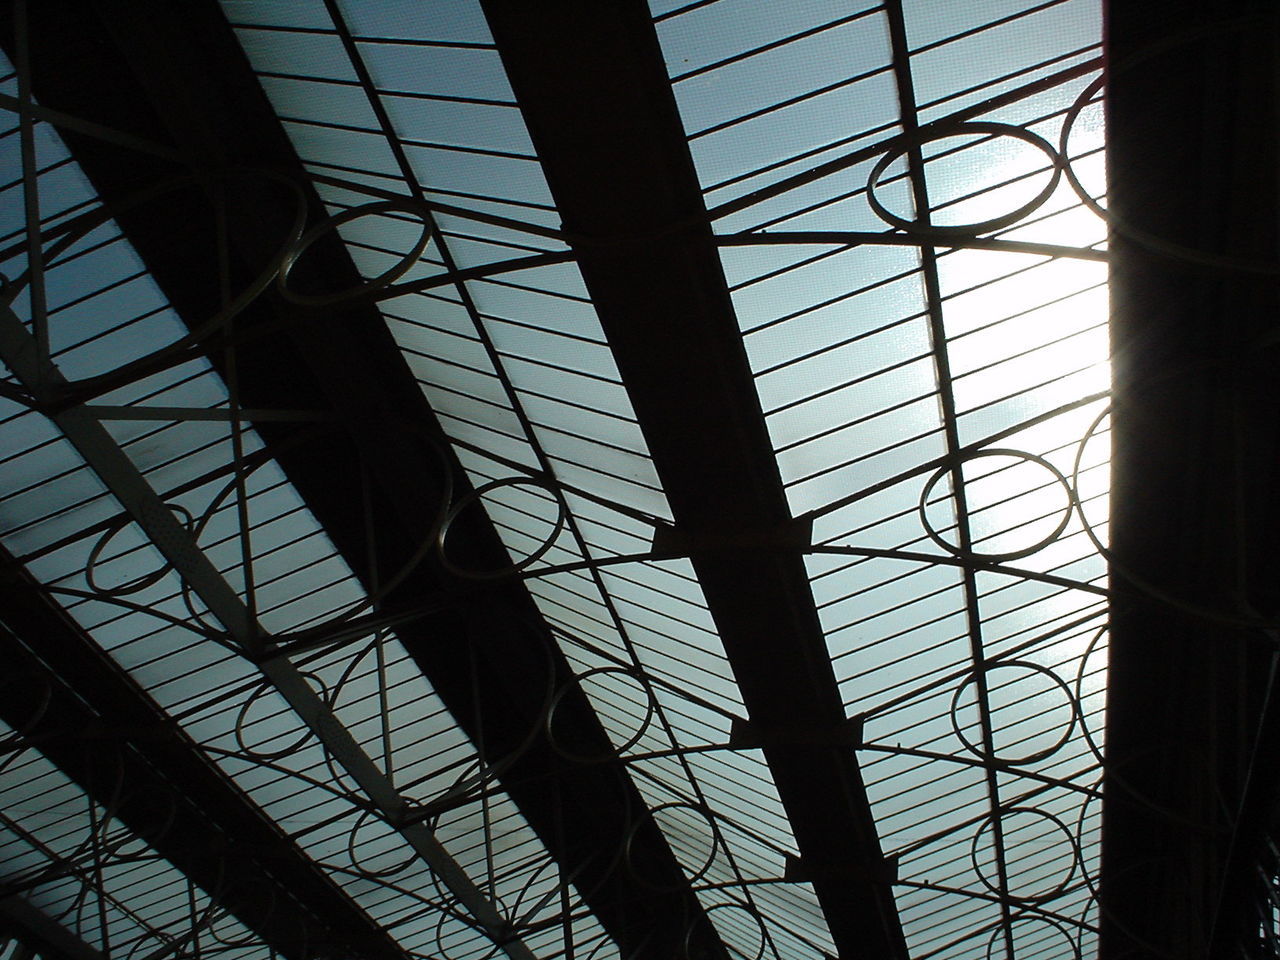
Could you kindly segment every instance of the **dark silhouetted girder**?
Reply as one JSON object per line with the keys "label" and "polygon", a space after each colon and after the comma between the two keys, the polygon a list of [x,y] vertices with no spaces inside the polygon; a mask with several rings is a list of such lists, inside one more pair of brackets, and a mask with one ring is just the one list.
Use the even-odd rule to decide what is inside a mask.
{"label": "dark silhouetted girder", "polygon": [[1280,706],[1273,674],[1280,603],[1280,498],[1280,361],[1274,339],[1280,308],[1280,193],[1278,189],[1280,26],[1275,4],[1168,2],[1155,9],[1139,0],[1112,0],[1108,7],[1108,205],[1115,217],[1110,244],[1114,401],[1110,538],[1114,555],[1101,879],[1101,958],[1186,958],[1259,956],[1259,871],[1280,798]]}
{"label": "dark silhouetted girder", "polygon": [[0,897],[0,945],[7,937],[22,945],[22,949],[7,955],[13,960],[33,960],[37,955],[45,960],[106,960],[99,951],[76,937],[69,931],[17,894],[7,897]]}
{"label": "dark silhouetted girder", "polygon": [[0,718],[20,732],[104,809],[117,807],[118,820],[229,910],[254,933],[272,943],[290,960],[351,951],[353,955],[384,960],[405,957],[401,948],[380,929],[220,772],[199,754],[195,745],[17,566],[6,552],[0,555],[0,594],[5,598],[0,618],[0,659],[6,681],[0,688]]}
{"label": "dark silhouetted girder", "polygon": [[[238,330],[296,320],[287,330],[236,350],[236,375],[243,406],[321,411],[336,424],[319,442],[294,443],[308,428],[264,422],[257,430],[357,576],[372,583],[360,463],[368,470],[378,525],[373,557],[383,575],[399,569],[430,525],[443,488],[440,463],[421,438],[443,434],[375,307],[367,303],[306,317],[269,290],[237,320]],[[84,2],[32,6],[33,88],[42,105],[159,142],[210,168],[239,165],[271,169],[304,182],[307,177],[215,2],[170,5],[157,0],[117,6]],[[554,753],[542,731],[499,781],[628,960],[669,960],[687,939],[694,960],[725,954],[668,845],[622,765],[573,765]],[[607,752],[608,736],[554,645],[526,589],[517,583],[479,587],[458,581],[427,561],[385,600],[384,610],[431,608],[395,631],[461,727],[495,761],[513,751],[542,718],[547,685],[570,685],[556,711],[557,730],[573,731],[581,755]],[[209,257],[216,247],[209,223],[177,205],[152,203],[117,217],[121,227],[170,301],[190,325],[216,311],[218,291],[193,270],[193,257]],[[285,233],[291,214],[279,193],[228,194],[233,284],[257,273]],[[71,133],[63,136],[106,203],[120,199],[186,168]],[[322,291],[358,286],[359,277],[340,241],[330,234],[311,246],[296,279]],[[464,563],[495,568],[510,563],[492,528],[478,511],[466,511],[450,537]],[[661,890],[641,884],[613,855],[630,829],[632,857]],[[326,215],[308,188],[313,224]],[[209,358],[223,370],[225,357],[215,349]],[[468,487],[454,462],[459,495]]]}
{"label": "dark silhouetted girder", "polygon": [[638,0],[525,3],[518,0],[482,0],[486,14],[588,288],[676,518],[672,539],[692,548],[694,567],[718,630],[801,851],[805,875],[812,880],[842,958],[905,958],[906,950],[891,892],[891,869],[881,852],[801,553],[808,531],[794,530],[725,279],[647,6]]}

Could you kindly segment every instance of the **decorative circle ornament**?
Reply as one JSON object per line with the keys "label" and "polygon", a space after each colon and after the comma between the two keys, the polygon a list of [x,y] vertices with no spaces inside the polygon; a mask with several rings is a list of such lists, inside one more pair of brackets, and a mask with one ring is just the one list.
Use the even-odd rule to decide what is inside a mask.
{"label": "decorative circle ornament", "polygon": [[[628,751],[640,741],[650,726],[656,713],[657,705],[651,689],[633,669],[611,666],[591,669],[562,684],[553,697],[546,718],[547,735],[552,747],[564,758],[577,763],[598,763],[612,760]],[[640,690],[644,705],[644,712],[638,723],[622,743],[606,752],[593,754],[580,753],[568,748],[563,742],[563,736],[557,733],[555,720],[559,709],[565,697],[575,690],[582,690],[585,684],[600,685],[603,678],[619,677]],[[611,699],[623,699],[615,694]]]}
{"label": "decorative circle ornament", "polygon": [[[1056,540],[1066,528],[1073,514],[1073,500],[1071,484],[1060,470],[1044,457],[1013,448],[988,448],[964,452],[937,469],[925,484],[920,494],[918,509],[926,533],[933,542],[948,552],[958,557],[971,556],[988,562],[1003,562],[1027,557],[1043,549]],[[1056,524],[1049,533],[1030,544],[1015,549],[986,552],[975,550],[965,551],[961,545],[947,541],[929,518],[930,495],[941,480],[951,476],[956,468],[980,459],[1006,457],[1041,466],[1064,491],[1065,501]]]}
{"label": "decorative circle ornament", "polygon": [[[663,832],[685,875],[680,881],[668,884],[646,875],[644,869],[634,855],[634,842],[639,832],[648,822],[647,818],[636,819],[627,834],[624,859],[628,872],[644,885],[659,892],[675,892],[700,883],[714,864],[719,846],[719,841],[711,813],[699,805],[683,801],[675,801],[655,806],[648,814]],[[696,850],[693,856],[681,857],[676,838],[685,838],[704,828],[707,841],[706,850]],[[687,822],[676,824],[677,818],[682,818]],[[664,829],[663,820],[669,821]],[[691,830],[689,825],[696,822]]]}
{"label": "decorative circle ornament", "polygon": [[[1041,136],[1023,128],[1006,123],[990,121],[972,121],[957,123],[943,123],[921,127],[896,139],[893,145],[875,164],[869,174],[866,193],[868,204],[882,220],[911,234],[942,239],[968,237],[997,231],[1014,225],[1043,205],[1056,190],[1062,175],[1060,159],[1053,146]],[[1007,137],[1026,143],[1045,154],[1049,161],[1051,173],[1048,181],[1031,200],[1004,214],[984,220],[966,224],[937,225],[917,219],[908,219],[891,212],[877,196],[877,188],[889,166],[916,148],[945,139],[983,134],[989,137]]]}
{"label": "decorative circle ornament", "polygon": [[[113,586],[104,586],[98,582],[97,571],[100,564],[104,563],[103,554],[108,544],[132,522],[132,518],[125,515],[110,524],[94,545],[84,566],[84,575],[90,589],[102,597],[119,597],[140,591],[159,582],[173,567],[166,560],[157,570]],[[190,512],[180,504],[168,503],[167,508],[181,515],[181,523],[188,532],[194,533],[196,529],[196,520]]]}
{"label": "decorative circle ornament", "polygon": [[[1048,668],[1026,660],[1014,660],[984,664],[971,671],[956,689],[951,701],[950,716],[953,730],[968,751],[986,762],[1003,766],[1019,766],[1035,763],[1054,754],[1070,740],[1078,720],[1078,707],[1069,685]],[[1038,677],[1048,681],[1047,687],[1043,683],[1030,696],[1041,697],[1046,689],[1060,695],[1067,708],[1067,719],[1057,737],[1046,745],[1016,755],[1002,755],[995,743],[990,753],[982,742],[974,742],[965,732],[964,726],[960,721],[961,700],[965,691],[977,685],[980,676],[987,687],[988,711],[992,710],[990,702],[991,676],[998,671],[1021,671],[1025,675],[1006,683],[1026,687],[1029,679],[1033,684]],[[1039,720],[1048,711],[1040,710],[1034,719]]]}
{"label": "decorative circle ornament", "polygon": [[[980,821],[970,846],[970,859],[973,870],[984,887],[993,894],[1027,904],[1035,904],[1050,900],[1064,892],[1070,885],[1079,869],[1079,853],[1073,833],[1057,816],[1035,807],[1018,806],[1006,808],[990,813]],[[1010,836],[1033,829],[1030,825],[1038,820],[1047,821],[1053,841],[1045,841],[1042,834],[1035,836],[1035,855],[1032,870],[1043,869],[1046,856],[1068,861],[1065,868],[1058,870],[1058,880],[1052,883],[1038,878],[1022,878],[1009,872],[1009,851],[1020,843],[1030,843],[1025,837],[1011,841]],[[1006,858],[1005,875],[1010,889],[1002,889],[998,870],[995,878],[988,875],[979,856],[979,848],[987,834],[992,834],[992,848],[998,820]],[[1021,883],[1027,884],[1021,889],[1012,889]]]}
{"label": "decorative circle ornament", "polygon": [[[432,238],[431,221],[419,204],[407,197],[374,202],[353,207],[314,226],[301,236],[285,255],[278,271],[277,288],[283,297],[299,306],[315,307],[328,306],[385,289],[406,273],[417,263]],[[405,213],[417,218],[421,224],[421,234],[395,264],[377,276],[354,287],[331,294],[303,294],[289,288],[289,278],[305,252],[323,236],[339,227],[362,217],[380,215],[394,212]]]}
{"label": "decorative circle ornament", "polygon": [[[539,560],[549,551],[566,526],[568,517],[567,508],[562,497],[546,482],[532,477],[518,476],[499,479],[484,484],[467,493],[457,501],[447,513],[436,540],[437,553],[444,568],[459,578],[478,580],[491,580],[505,578],[520,572]],[[461,566],[451,560],[446,549],[448,535],[461,513],[472,505],[479,502],[487,494],[501,488],[527,486],[544,491],[555,501],[557,512],[550,531],[539,546],[522,559],[494,570],[478,570]]]}

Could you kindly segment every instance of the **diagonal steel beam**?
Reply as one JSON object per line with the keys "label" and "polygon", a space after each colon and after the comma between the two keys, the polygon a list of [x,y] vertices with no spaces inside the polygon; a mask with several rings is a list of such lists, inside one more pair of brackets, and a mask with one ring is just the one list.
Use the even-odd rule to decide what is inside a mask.
{"label": "diagonal steel beam", "polygon": [[[221,888],[230,891],[230,911],[265,941],[278,943],[283,955],[303,959],[302,944],[325,944],[388,960],[405,955],[398,945],[292,844],[279,828],[267,821],[219,771],[197,753],[197,747],[39,588],[6,552],[0,551],[0,587],[6,599],[0,618],[0,658],[9,676],[22,677],[22,683],[7,685],[0,706],[0,717],[17,730],[37,714],[40,724],[26,733],[38,739],[41,752],[103,807],[113,806],[113,791],[130,798],[117,812],[122,822],[213,897]],[[121,749],[102,752],[87,737],[91,730]],[[274,900],[237,896],[237,891],[262,891],[276,889]]]}
{"label": "diagonal steel beam", "polygon": [[[267,294],[241,316],[245,327],[272,326],[289,331],[235,352],[241,398],[264,411],[306,407],[343,426],[322,457],[287,445],[291,428],[274,422],[257,424],[269,447],[281,440],[279,462],[347,561],[369,587],[375,582],[375,569],[396,570],[417,548],[410,531],[425,529],[441,486],[440,464],[414,437],[442,433],[374,306],[346,308],[339,319],[290,325],[290,306]],[[207,157],[230,146],[230,161],[306,176],[214,4],[189,5],[179,14],[164,4],[137,4],[95,33],[91,17],[64,17],[34,65],[34,88],[42,103],[104,129],[127,128],[130,137],[182,145],[171,155]],[[692,956],[721,957],[724,950],[624,767],[568,764],[552,750],[544,731],[502,775],[503,786],[626,958],[668,958],[687,940]],[[519,748],[528,729],[540,726],[542,675],[567,691],[557,707],[557,726],[571,729],[584,756],[606,754],[609,740],[562,654],[542,657],[531,652],[546,644],[545,627],[527,591],[520,584],[492,585],[480,594],[466,591],[425,563],[386,600],[389,608],[420,606],[421,596],[453,597],[430,616],[417,616],[397,627],[397,633],[465,732],[497,757]],[[186,317],[207,314],[206,292],[194,283],[185,248],[171,238],[185,236],[189,248],[214,249],[213,238],[195,235],[182,210],[156,204],[140,215],[122,214],[118,221],[174,307]],[[108,139],[63,135],[107,203],[174,172],[176,166],[115,148]],[[264,202],[228,211],[232,259],[238,263],[263,263],[289,214]],[[336,236],[318,240],[299,270],[313,269],[315,282],[341,290],[358,284],[360,278]],[[491,526],[475,511],[469,511],[453,536],[479,566],[499,567],[509,562]],[[358,505],[365,494],[357,471],[333,471],[332,464],[358,458],[368,466],[379,501],[399,522],[382,524],[372,551]],[[660,888],[646,887],[615,863],[611,850],[629,833],[628,850]],[[64,41],[90,34],[95,41],[64,64]],[[476,685],[501,695],[477,699]],[[108,76],[114,97],[97,94]]]}
{"label": "diagonal steel beam", "polygon": [[[260,651],[266,638],[239,596],[196,544],[194,534],[182,524],[108,432],[82,404],[51,414],[51,419],[171,565],[223,626],[233,642],[248,656]],[[261,662],[260,670],[370,800],[373,808],[401,835],[483,929],[514,960],[532,960],[533,955],[519,938],[513,938],[502,915],[424,824],[404,821],[407,803],[389,777],[378,767],[290,660],[274,659]],[[52,362],[42,362],[35,338],[7,305],[0,309],[0,357],[21,385],[39,400],[66,388],[66,380]]]}
{"label": "diagonal steel beam", "polygon": [[811,879],[842,957],[905,958],[906,951],[893,900],[890,869],[881,852],[801,553],[809,534],[792,523],[714,239],[646,4],[634,0],[605,4],[587,0],[535,6],[512,0],[482,0],[488,19],[548,181],[675,515],[672,543],[688,549],[749,712],[751,733],[763,748],[802,853],[802,870]]}
{"label": "diagonal steel beam", "polygon": [[83,941],[24,899],[17,895],[0,898],[0,933],[11,933],[21,945],[13,955],[14,960],[33,959],[37,955],[45,960],[111,960],[98,950]]}

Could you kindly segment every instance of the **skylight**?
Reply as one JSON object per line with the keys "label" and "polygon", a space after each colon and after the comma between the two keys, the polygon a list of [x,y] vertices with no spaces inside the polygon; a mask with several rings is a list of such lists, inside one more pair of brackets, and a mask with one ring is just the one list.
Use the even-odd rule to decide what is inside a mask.
{"label": "skylight", "polygon": [[[501,16],[475,0],[437,4],[222,0],[221,6],[306,180],[250,168],[216,174],[185,197],[313,191],[324,209],[305,211],[242,303],[223,281],[217,323],[179,313],[45,119],[14,130],[5,190],[4,270],[18,291],[0,333],[5,365],[0,543],[210,766],[353,906],[353,914],[409,956],[629,958],[628,898],[661,906],[690,960],[703,948],[753,960],[815,960],[849,951],[849,923],[831,899],[850,878],[886,894],[882,929],[913,958],[1072,958],[1095,952],[1106,626],[1107,435],[1107,267],[1101,198],[1100,12],[1096,0],[967,4],[652,0],[645,27],[665,69],[646,96],[671,102],[684,135],[660,146],[688,156],[699,222],[600,238],[580,223],[588,203],[565,186],[565,152]],[[740,531],[700,525],[690,502],[716,507],[713,478],[682,471],[654,404],[703,394],[645,361],[662,355],[607,294],[608,259],[627,244],[706,243],[718,276],[652,277],[653,287],[706,296],[704,337],[741,367],[707,355],[702,371],[761,440],[705,432],[705,449],[754,456]],[[334,411],[247,406],[239,379],[263,375],[237,351],[256,337],[323,338],[364,309],[378,313],[378,334],[355,332],[430,408],[359,427],[442,476],[420,474],[422,502],[406,507],[391,454],[338,464],[361,501],[333,505],[305,466],[368,412],[342,407],[369,385],[334,384]],[[110,917],[78,926],[37,864],[9,877],[19,895],[105,955],[127,926],[133,957],[169,942],[171,919],[147,920],[152,886],[110,888]],[[835,794],[866,863],[826,864],[803,817]],[[84,791],[17,740],[0,782],[28,795],[48,775],[78,804]],[[317,252],[336,235],[364,287],[315,293]],[[804,674],[816,703],[769,704],[772,661],[779,685]],[[837,729],[781,729],[789,707],[797,717],[839,713]],[[573,853],[573,829],[609,835],[608,849]],[[734,576],[759,587],[776,571],[776,595],[734,596]],[[223,248],[200,260],[216,284],[235,256]],[[219,892],[191,889],[190,917],[209,914]],[[755,637],[746,611],[795,631]],[[44,262],[27,263],[27,232],[44,235]],[[180,885],[182,873],[157,852],[153,868]],[[536,803],[581,816],[552,826]],[[519,644],[483,640],[495,619]],[[419,545],[388,569],[398,537]]]}

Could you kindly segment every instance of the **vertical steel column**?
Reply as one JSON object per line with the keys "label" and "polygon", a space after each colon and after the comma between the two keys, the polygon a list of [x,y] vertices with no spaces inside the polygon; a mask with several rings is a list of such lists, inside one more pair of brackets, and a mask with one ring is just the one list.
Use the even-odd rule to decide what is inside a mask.
{"label": "vertical steel column", "polygon": [[1280,357],[1276,354],[1280,264],[1280,92],[1280,23],[1274,3],[1170,1],[1155,7],[1137,0],[1111,0],[1108,9],[1107,120],[1114,388],[1111,546],[1113,595],[1101,888],[1101,957],[1195,958],[1253,955],[1259,929],[1250,894],[1276,796],[1275,709],[1267,710],[1280,602],[1280,565],[1275,548],[1280,521],[1275,490],[1280,481]]}

